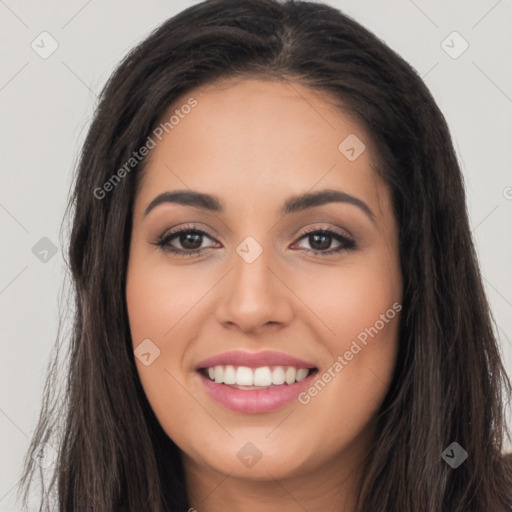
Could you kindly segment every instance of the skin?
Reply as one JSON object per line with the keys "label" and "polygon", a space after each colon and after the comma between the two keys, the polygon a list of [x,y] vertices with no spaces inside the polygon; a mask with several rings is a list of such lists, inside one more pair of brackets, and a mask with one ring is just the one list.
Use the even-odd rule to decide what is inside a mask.
{"label": "skin", "polygon": [[[148,400],[164,430],[181,449],[191,505],[200,512],[235,511],[271,512],[354,510],[355,487],[365,468],[362,462],[375,434],[375,418],[392,378],[397,352],[398,314],[383,327],[306,406],[297,401],[265,414],[244,414],[226,409],[208,396],[193,366],[207,357],[235,349],[256,352],[266,349],[280,351],[315,363],[321,374],[349,349],[354,339],[403,298],[398,248],[398,227],[393,214],[389,189],[372,168],[377,156],[368,133],[319,92],[294,83],[244,79],[223,81],[187,92],[164,117],[192,97],[199,103],[152,149],[142,184],[135,199],[126,293],[134,349],[148,337],[161,353],[148,367],[136,358],[137,369]],[[334,202],[283,216],[278,210],[290,196],[326,188],[341,190],[364,201],[375,215],[375,222],[353,204]],[[161,192],[188,189],[217,195],[226,208],[224,213],[210,212],[189,206],[163,203],[144,216],[147,205]],[[209,234],[191,246],[207,248],[200,256],[175,256],[154,244],[159,237],[190,222]],[[324,256],[320,254],[341,246],[333,237],[317,242],[302,234],[309,228],[330,228],[357,241],[356,249]],[[235,249],[249,235],[264,249],[261,255],[249,265]],[[352,162],[337,147],[350,134],[355,134],[367,148]],[[236,454],[249,441],[263,454],[256,464],[247,468]],[[186,249],[177,236],[171,243],[176,249]]]}

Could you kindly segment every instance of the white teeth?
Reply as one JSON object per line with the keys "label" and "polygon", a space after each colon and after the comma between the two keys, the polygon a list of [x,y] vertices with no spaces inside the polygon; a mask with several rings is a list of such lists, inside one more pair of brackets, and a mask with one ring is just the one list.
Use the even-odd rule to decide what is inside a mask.
{"label": "white teeth", "polygon": [[283,367],[279,366],[275,367],[272,373],[272,384],[275,385],[283,385],[286,379],[285,374]]}
{"label": "white teeth", "polygon": [[296,369],[293,367],[288,367],[285,375],[286,383],[289,385],[294,383],[296,378]]}
{"label": "white teeth", "polygon": [[308,370],[306,369],[298,369],[296,375],[296,381],[299,382],[305,378],[306,378],[308,374]]}
{"label": "white teeth", "polygon": [[229,365],[224,368],[224,383],[229,385],[236,384],[236,373],[235,368],[231,365]]}
{"label": "white teeth", "polygon": [[224,370],[222,366],[215,366],[214,369],[214,378],[216,383],[221,383],[223,382],[223,378]]}
{"label": "white teeth", "polygon": [[266,366],[255,368],[251,368],[243,366],[223,365],[208,368],[207,373],[210,379],[217,383],[223,383],[227,385],[259,387],[279,386],[285,384],[290,385],[303,380],[309,375],[310,371],[304,368],[299,368],[278,366],[272,367]]}
{"label": "white teeth", "polygon": [[248,367],[241,366],[236,369],[236,385],[242,385],[253,386],[253,373],[252,369]]}
{"label": "white teeth", "polygon": [[254,370],[254,379],[253,386],[270,386],[272,383],[272,375],[269,366],[265,367],[261,367]]}

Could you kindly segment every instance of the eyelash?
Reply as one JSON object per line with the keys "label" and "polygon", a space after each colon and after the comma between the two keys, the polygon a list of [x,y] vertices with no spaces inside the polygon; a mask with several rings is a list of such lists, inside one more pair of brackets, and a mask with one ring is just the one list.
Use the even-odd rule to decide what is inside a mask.
{"label": "eyelash", "polygon": [[[182,234],[187,233],[192,233],[202,235],[211,238],[206,232],[193,225],[188,225],[180,229],[162,236],[153,244],[159,247],[166,252],[171,253],[177,256],[199,256],[204,250],[211,249],[211,247],[191,250],[183,250],[174,248],[170,245],[170,241]],[[314,228],[306,231],[300,236],[299,241],[311,234],[318,234],[330,236],[342,244],[337,249],[325,251],[310,249],[304,249],[308,252],[312,252],[321,256],[327,256],[345,251],[355,250],[358,247],[355,241],[335,231],[328,228]]]}

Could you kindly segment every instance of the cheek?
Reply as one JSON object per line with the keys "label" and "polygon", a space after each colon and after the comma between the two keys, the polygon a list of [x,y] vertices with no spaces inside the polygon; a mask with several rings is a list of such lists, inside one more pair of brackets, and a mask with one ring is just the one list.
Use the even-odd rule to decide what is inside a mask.
{"label": "cheek", "polygon": [[389,259],[383,262],[378,256],[370,255],[345,266],[341,266],[336,270],[321,268],[317,269],[314,274],[310,272],[307,280],[297,281],[296,287],[302,297],[307,297],[307,304],[324,325],[322,338],[332,353],[341,353],[349,349],[351,341],[359,336],[364,343],[365,332],[376,324],[381,339],[394,337],[394,329],[390,328],[391,321],[397,313],[392,304],[400,304],[402,299],[402,282],[398,262],[391,264]]}
{"label": "cheek", "polygon": [[[185,357],[189,344],[195,337],[195,330],[198,324],[196,320],[198,302],[214,285],[219,278],[190,266],[170,268],[170,264],[159,255],[148,256],[135,248],[131,256],[127,271],[126,297],[130,329],[136,364],[141,384],[148,400],[157,418],[171,437],[179,439],[183,436],[183,422],[176,422],[172,420],[178,410],[181,418],[192,417],[200,412],[187,391]],[[150,352],[150,364],[146,364],[148,358],[139,355]]]}
{"label": "cheek", "polygon": [[[168,348],[168,341],[173,338],[173,334],[185,325],[194,306],[209,287],[190,269],[178,268],[170,272],[169,265],[140,261],[134,259],[128,268],[126,291],[127,306],[134,347],[144,339],[149,338],[154,339],[159,346]],[[180,347],[174,340],[172,344],[173,350]]]}
{"label": "cheek", "polygon": [[402,282],[398,259],[383,259],[376,254],[375,258],[369,257],[356,264],[340,268],[335,272],[330,272],[328,279],[318,274],[312,277],[315,284],[314,291],[309,294],[308,304],[322,321],[317,333],[332,359],[318,376],[317,385],[303,396],[302,404],[311,407],[311,418],[322,414],[323,408],[336,404],[336,409],[331,411],[341,423],[351,420],[352,424],[361,426],[376,410],[384,397],[391,380],[395,365],[398,346],[398,332],[402,295]]}
{"label": "cheek", "polygon": [[[341,449],[348,449],[346,456],[350,458],[351,447],[357,447],[359,439],[364,439],[375,425],[374,421],[388,390],[394,371],[398,345],[397,338],[399,315],[391,308],[393,318],[379,330],[374,328],[374,314],[364,315],[358,318],[345,317],[346,323],[341,317],[335,327],[337,334],[329,343],[329,349],[333,357],[331,363],[319,373],[309,388],[299,396],[299,406],[303,410],[296,416],[302,418],[304,430],[316,434],[309,437],[308,458],[319,463]],[[367,337],[364,343],[359,339],[351,334],[363,332]],[[371,328],[366,327],[372,318]],[[381,308],[376,308],[374,312],[379,312]]]}
{"label": "cheek", "polygon": [[[153,281],[149,275],[146,280],[142,274],[132,274],[128,280],[126,290],[129,321],[136,366],[141,385],[152,410],[169,437],[174,439],[183,437],[182,422],[173,421],[178,411],[180,416],[185,422],[188,417],[192,417],[190,397],[184,391],[180,376],[180,369],[184,348],[177,343],[179,337],[172,338],[173,332],[172,328],[179,318],[174,309],[167,306],[170,293],[166,293],[161,281]],[[169,343],[170,338],[173,342]]]}
{"label": "cheek", "polygon": [[183,315],[180,311],[181,294],[176,294],[174,283],[154,265],[149,263],[135,251],[131,257],[127,271],[126,298],[130,329],[136,365],[143,389],[156,415],[160,419],[160,413],[173,405],[168,400],[169,396],[179,397],[179,386],[173,377],[176,373],[182,359],[180,355],[182,348],[178,343],[167,343],[173,334],[173,327]]}

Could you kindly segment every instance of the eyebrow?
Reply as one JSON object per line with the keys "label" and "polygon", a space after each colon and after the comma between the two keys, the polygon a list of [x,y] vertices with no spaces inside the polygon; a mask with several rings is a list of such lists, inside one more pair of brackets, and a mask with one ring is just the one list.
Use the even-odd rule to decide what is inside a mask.
{"label": "eyebrow", "polygon": [[[280,210],[279,214],[284,215],[301,211],[326,204],[336,202],[340,202],[350,204],[356,206],[368,216],[372,222],[375,222],[375,215],[365,202],[358,198],[340,190],[330,189],[325,189],[320,191],[312,193],[306,193],[288,198]],[[154,198],[145,210],[144,217],[148,215],[154,208],[163,203],[171,203],[194,207],[214,212],[220,213],[224,213],[224,207],[218,197],[212,195],[191,190],[179,190],[165,192]]]}

